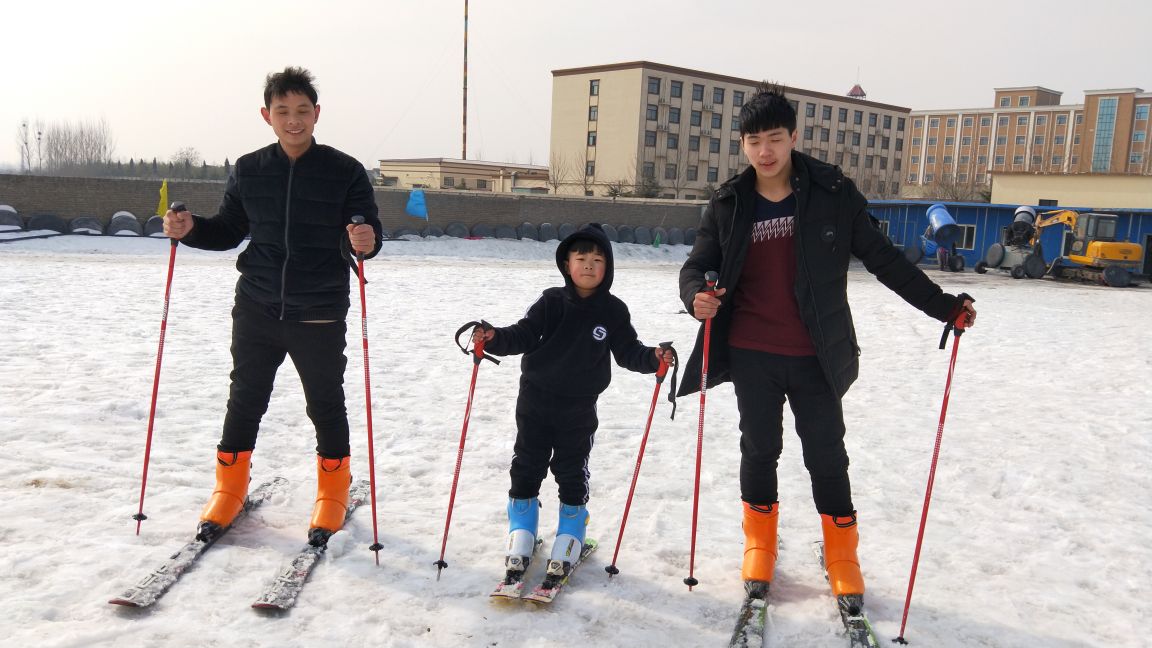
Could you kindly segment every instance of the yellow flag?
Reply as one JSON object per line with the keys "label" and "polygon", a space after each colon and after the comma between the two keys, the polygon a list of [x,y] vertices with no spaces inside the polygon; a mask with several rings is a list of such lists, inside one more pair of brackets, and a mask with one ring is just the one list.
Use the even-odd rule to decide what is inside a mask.
{"label": "yellow flag", "polygon": [[167,212],[169,207],[167,181],[165,178],[159,191],[159,196],[160,196],[156,214],[162,216]]}

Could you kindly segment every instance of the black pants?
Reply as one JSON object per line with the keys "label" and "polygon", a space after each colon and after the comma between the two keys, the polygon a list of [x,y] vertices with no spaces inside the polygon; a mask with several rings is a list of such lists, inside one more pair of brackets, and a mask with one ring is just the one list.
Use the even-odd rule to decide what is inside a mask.
{"label": "black pants", "polygon": [[804,463],[810,475],[815,506],[821,514],[848,515],[854,511],[848,472],[849,460],[843,441],[845,430],[840,399],[831,389],[815,356],[792,357],[738,348],[730,348],[731,373],[740,413],[741,447],[740,483],[742,500],[755,504],[766,504],[778,501],[777,467],[783,444],[782,418],[784,400],[788,401],[795,418],[796,431],[801,441]]}
{"label": "black pants", "polygon": [[587,504],[589,497],[589,458],[598,424],[595,399],[568,399],[547,394],[522,382],[516,408],[517,434],[510,471],[511,485],[509,496],[515,498],[538,497],[541,484],[550,468],[559,488],[559,498],[562,503],[570,505]]}
{"label": "black pants", "polygon": [[254,449],[261,419],[267,409],[277,371],[286,356],[290,356],[298,372],[307,404],[307,413],[316,428],[317,454],[329,458],[338,458],[350,455],[348,424],[343,383],[347,359],[345,355],[346,322],[342,320],[329,323],[305,323],[278,320],[265,314],[256,306],[239,298],[234,308],[231,351],[234,365],[220,449],[224,451],[244,451]]}

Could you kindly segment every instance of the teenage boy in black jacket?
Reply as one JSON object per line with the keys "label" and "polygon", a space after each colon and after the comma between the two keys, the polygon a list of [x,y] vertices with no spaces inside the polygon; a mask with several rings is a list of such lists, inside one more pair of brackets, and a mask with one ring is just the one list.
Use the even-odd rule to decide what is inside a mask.
{"label": "teenage boy in black jacket", "polygon": [[[275,375],[286,356],[290,356],[301,379],[309,416],[316,428],[318,489],[309,530],[310,541],[320,545],[343,526],[351,478],[349,432],[343,385],[346,357],[344,353],[352,254],[374,256],[380,247],[381,229],[372,188],[364,168],[353,158],[331,147],[316,144],[312,134],[320,112],[312,76],[306,69],[291,67],[267,77],[261,114],[279,139],[277,143],[240,157],[226,186],[223,202],[213,219],[169,210],[165,216],[164,233],[190,247],[213,250],[233,249],[250,235],[248,247],[239,255],[231,348],[234,365],[222,437],[216,452],[216,488],[202,513],[197,537],[210,538],[231,524],[247,495],[251,459],[261,418],[267,409]],[[353,225],[352,216],[363,216],[365,224]]]}
{"label": "teenage boy in black jacket", "polygon": [[[680,274],[680,293],[688,312],[701,321],[714,318],[710,344],[708,386],[732,380],[740,413],[740,483],[746,541],[742,574],[750,594],[765,589],[772,578],[776,559],[778,502],[776,468],[782,448],[782,408],[786,399],[793,411],[817,510],[821,516],[829,581],[836,595],[863,595],[864,585],[857,556],[858,535],[850,488],[841,399],[857,376],[859,351],[846,294],[849,255],[859,258],[882,283],[924,313],[948,323],[964,314],[969,327],[977,316],[969,295],[948,295],[902,255],[876,227],[863,196],[838,168],[796,151],[796,114],[780,87],[764,86],[740,111],[740,134],[749,168],[720,187],[703,216],[692,251]],[[681,385],[680,395],[697,390],[700,384],[703,324]],[[705,291],[703,275],[711,269],[720,272],[714,297]]]}
{"label": "teenage boy in black jacket", "polygon": [[597,396],[607,388],[611,378],[610,353],[621,367],[640,373],[655,373],[661,360],[672,364],[672,352],[643,345],[638,339],[625,304],[609,292],[613,281],[613,261],[611,245],[600,225],[589,224],[564,239],[557,248],[555,260],[566,285],[546,289],[519,322],[509,327],[476,329],[473,340],[485,339],[485,351],[497,355],[522,354],[520,388],[516,409],[517,434],[511,467],[508,509],[510,532],[506,563],[508,584],[519,581],[535,546],[538,530],[540,486],[550,467],[559,487],[559,524],[548,567],[549,576],[565,576],[581,550],[589,517],[586,508],[589,497],[589,458],[598,424],[596,410]]}

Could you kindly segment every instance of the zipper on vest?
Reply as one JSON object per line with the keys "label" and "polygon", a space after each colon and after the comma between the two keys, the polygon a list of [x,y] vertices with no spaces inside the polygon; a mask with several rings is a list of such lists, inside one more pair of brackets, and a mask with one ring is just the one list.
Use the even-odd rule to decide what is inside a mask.
{"label": "zipper on vest", "polygon": [[284,321],[286,313],[286,276],[290,253],[289,237],[290,219],[291,191],[294,169],[295,160],[290,159],[290,166],[287,187],[284,220],[284,238],[285,252],[281,275],[281,307],[280,320]]}

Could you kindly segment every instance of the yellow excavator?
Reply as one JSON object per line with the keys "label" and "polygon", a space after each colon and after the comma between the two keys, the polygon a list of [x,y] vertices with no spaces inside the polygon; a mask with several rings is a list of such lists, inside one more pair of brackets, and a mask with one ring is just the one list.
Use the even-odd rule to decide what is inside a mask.
{"label": "yellow excavator", "polygon": [[1117,240],[1117,229],[1118,217],[1112,214],[1080,213],[1070,210],[1056,210],[1039,214],[1031,241],[1037,255],[1043,258],[1039,240],[1043,228],[1064,224],[1073,235],[1067,246],[1066,255],[1055,259],[1047,269],[1047,273],[1056,278],[1077,278],[1098,282],[1114,287],[1125,287],[1131,283],[1142,259],[1143,250],[1140,244]]}

